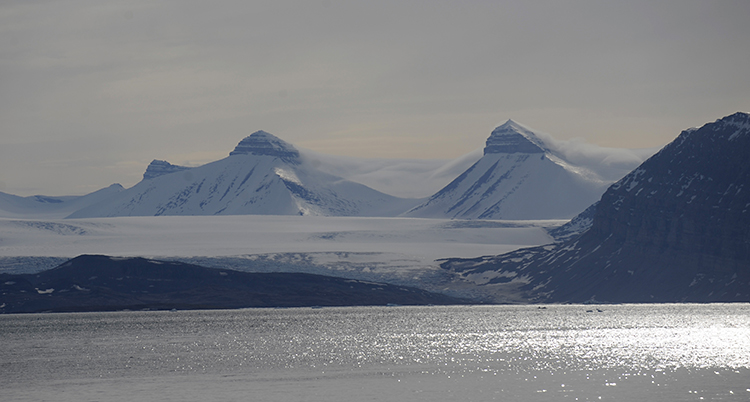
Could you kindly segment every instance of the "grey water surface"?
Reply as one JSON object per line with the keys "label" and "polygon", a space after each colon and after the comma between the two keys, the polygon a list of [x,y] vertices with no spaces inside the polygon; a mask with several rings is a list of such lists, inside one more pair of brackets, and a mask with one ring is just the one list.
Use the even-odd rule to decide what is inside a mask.
{"label": "grey water surface", "polygon": [[370,400],[481,401],[488,400],[549,401],[570,400],[649,401],[750,400],[750,304],[662,304],[658,305],[587,305],[315,308],[6,315],[0,317],[0,389],[3,401],[128,401],[132,400],[189,401],[219,400],[228,401],[335,401]]}

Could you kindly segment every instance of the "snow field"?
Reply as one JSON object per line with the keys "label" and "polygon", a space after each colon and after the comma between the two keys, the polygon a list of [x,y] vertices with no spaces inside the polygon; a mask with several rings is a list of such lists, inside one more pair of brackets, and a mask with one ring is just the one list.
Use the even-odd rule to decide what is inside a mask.
{"label": "snow field", "polygon": [[362,253],[391,253],[427,261],[448,257],[469,257],[501,253],[523,247],[549,243],[553,241],[543,228],[560,225],[565,221],[456,221],[435,219],[290,216],[242,215],[238,216],[180,216],[100,218],[57,220],[24,220],[0,219],[0,257],[29,256],[49,256],[72,257],[82,254],[103,254],[123,256],[168,257],[186,257],[203,256],[210,257],[278,253],[316,253],[339,252]]}

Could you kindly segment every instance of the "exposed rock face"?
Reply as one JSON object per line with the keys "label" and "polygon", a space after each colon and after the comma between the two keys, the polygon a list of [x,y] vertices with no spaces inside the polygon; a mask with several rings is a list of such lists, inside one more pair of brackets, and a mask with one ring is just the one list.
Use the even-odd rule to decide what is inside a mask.
{"label": "exposed rock face", "polygon": [[487,141],[483,157],[458,177],[425,202],[406,212],[407,216],[427,218],[486,219],[570,219],[598,199],[609,184],[584,173],[586,169],[575,167],[546,148],[543,141],[528,129],[510,120],[494,130]]}
{"label": "exposed rock face", "polygon": [[566,241],[578,236],[590,229],[593,224],[593,219],[599,202],[597,201],[567,223],[563,225],[548,231],[549,235],[553,237],[558,242]]}
{"label": "exposed rock face", "polygon": [[717,269],[729,271],[750,269],[750,161],[750,114],[737,113],[695,130],[686,130],[673,142],[605,192],[595,217],[589,236],[596,238],[610,237],[612,242],[621,243],[624,249],[639,249],[644,253],[669,257],[670,265],[683,264],[700,267],[696,274]]}
{"label": "exposed rock face", "polygon": [[267,132],[260,130],[243,139],[229,155],[245,155],[249,154],[262,156],[263,155],[277,157],[283,159],[288,162],[294,161],[299,157],[299,153],[294,146],[282,140]]}
{"label": "exposed rock face", "polygon": [[750,301],[750,162],[750,113],[737,113],[696,129],[686,130],[674,141],[606,191],[596,209],[591,229],[580,236],[562,244],[519,250],[505,255],[469,260],[448,260],[443,268],[454,270],[462,278],[496,287],[498,293],[522,300],[564,302],[604,301],[609,302],[695,302]]}
{"label": "exposed rock face", "polygon": [[543,144],[536,137],[532,132],[526,129],[512,120],[509,120],[499,127],[495,128],[486,142],[486,146],[484,149],[484,155],[491,154],[507,154],[518,153],[533,154],[545,152]]}
{"label": "exposed rock face", "polygon": [[143,180],[148,180],[163,175],[190,169],[189,167],[185,167],[171,164],[169,162],[161,160],[153,160],[149,165],[143,175]]}
{"label": "exposed rock face", "polygon": [[384,305],[391,303],[408,305],[431,304],[464,304],[463,300],[408,287],[301,273],[252,273],[221,269],[212,269],[190,264],[137,258],[120,258],[98,255],[84,255],[75,258],[53,269],[34,274],[14,275],[0,274],[0,313],[62,312],[67,311],[104,311],[130,309],[215,309],[220,308]]}

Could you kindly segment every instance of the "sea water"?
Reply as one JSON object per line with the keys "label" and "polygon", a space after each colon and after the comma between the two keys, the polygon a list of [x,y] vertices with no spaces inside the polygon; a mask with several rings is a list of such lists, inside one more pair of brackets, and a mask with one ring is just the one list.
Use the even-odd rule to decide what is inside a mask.
{"label": "sea water", "polygon": [[233,401],[613,401],[750,401],[750,304],[669,304],[665,305],[592,305],[310,308],[12,315],[0,316],[0,401],[203,401],[210,400]]}

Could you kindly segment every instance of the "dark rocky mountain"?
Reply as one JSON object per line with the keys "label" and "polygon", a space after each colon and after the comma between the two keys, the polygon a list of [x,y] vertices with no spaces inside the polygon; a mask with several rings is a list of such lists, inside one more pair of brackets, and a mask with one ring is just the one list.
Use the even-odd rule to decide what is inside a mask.
{"label": "dark rocky mountain", "polygon": [[483,157],[458,177],[423,203],[406,212],[405,216],[431,218],[484,219],[570,219],[598,199],[609,184],[587,169],[571,164],[560,155],[550,150],[534,132],[510,120],[495,129],[487,140]]}
{"label": "dark rocky mountain", "polygon": [[581,234],[590,229],[593,224],[593,220],[599,201],[597,201],[568,222],[560,226],[548,230],[549,235],[557,242],[569,240]]}
{"label": "dark rocky mountain", "polygon": [[607,190],[596,207],[591,228],[579,236],[562,243],[521,250],[499,256],[446,260],[442,266],[454,272],[461,281],[469,281],[486,288],[496,301],[579,302],[721,302],[750,301],[750,113],[737,113],[698,128],[683,131],[679,137]]}
{"label": "dark rocky mountain", "polygon": [[450,304],[466,304],[463,300],[408,287],[301,273],[251,273],[222,269],[215,269],[177,262],[160,261],[141,258],[118,258],[99,255],[83,255],[70,260],[56,268],[35,274],[12,275],[0,273],[0,313],[64,312],[81,311],[192,309],[223,309],[230,308],[376,305],[397,304],[403,305]]}

